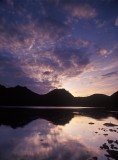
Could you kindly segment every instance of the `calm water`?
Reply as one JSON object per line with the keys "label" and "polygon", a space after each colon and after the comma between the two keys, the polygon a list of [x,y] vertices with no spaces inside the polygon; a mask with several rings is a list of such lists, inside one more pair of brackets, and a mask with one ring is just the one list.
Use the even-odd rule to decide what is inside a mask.
{"label": "calm water", "polygon": [[0,109],[0,160],[91,160],[97,159],[102,160],[113,159],[117,159],[118,153],[118,142],[117,144],[118,136],[118,126],[111,126],[103,125],[106,123],[112,123],[118,125],[118,112],[113,112],[107,111],[103,109],[94,108],[67,108],[59,109],[61,108],[56,109],[52,108],[48,109],[38,109],[37,107],[34,109],[29,108],[27,109]]}

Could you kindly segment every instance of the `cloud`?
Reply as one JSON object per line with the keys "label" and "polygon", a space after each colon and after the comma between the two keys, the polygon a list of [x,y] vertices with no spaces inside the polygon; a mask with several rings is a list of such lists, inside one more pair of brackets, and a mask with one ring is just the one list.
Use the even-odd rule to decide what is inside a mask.
{"label": "cloud", "polygon": [[100,49],[98,52],[99,54],[103,56],[111,54],[113,52],[110,50],[104,49]]}
{"label": "cloud", "polygon": [[72,66],[78,66],[76,67],[87,66],[85,65],[89,64],[89,56],[87,56],[87,52],[85,48],[79,48],[72,46],[63,46],[59,47],[57,46],[54,53],[55,53],[55,54],[58,58],[61,63],[61,66],[65,68],[68,68]]}
{"label": "cloud", "polygon": [[40,44],[40,49],[35,43],[38,43],[38,41],[33,44],[31,48],[27,48],[30,41],[30,40],[26,42],[27,46],[25,49],[24,46],[20,47],[14,47],[18,43],[14,41],[14,44],[10,45],[12,49],[14,52],[10,52],[2,51],[1,49],[0,58],[2,62],[1,65],[2,66],[1,71],[1,75],[5,75],[0,78],[0,83],[13,86],[18,84],[29,87],[31,89],[39,93],[45,93],[55,88],[56,87],[60,87],[63,81],[67,78],[78,76],[80,74],[84,71],[86,67],[90,62],[90,56],[88,52],[88,47],[90,44],[88,41],[84,40],[76,40],[71,37],[66,37],[59,40],[55,45],[54,43],[52,48],[50,45],[50,40],[48,43],[44,43]]}
{"label": "cloud", "polygon": [[[34,8],[38,5],[45,11],[45,14],[41,12],[36,11],[32,12],[32,6],[31,9],[31,13],[29,12],[27,4],[22,4],[17,4],[18,10],[16,13],[14,6],[12,9],[17,15],[13,14],[11,23],[6,23],[8,17],[4,14],[5,23],[2,23],[2,28],[0,36],[0,49],[4,48],[10,52],[8,53],[1,53],[10,57],[7,63],[2,64],[4,67],[1,72],[6,75],[3,79],[1,76],[0,80],[1,84],[3,82],[10,85],[16,84],[25,85],[39,93],[44,93],[55,88],[56,87],[60,87],[63,81],[67,78],[76,76],[84,71],[86,67],[90,62],[90,56],[88,52],[88,47],[91,45],[90,42],[84,39],[76,39],[69,35],[65,36],[65,31],[66,33],[65,27],[66,15],[64,10],[60,8],[57,11],[57,6],[51,3],[47,6],[47,1],[41,1],[40,4],[38,0],[36,4],[32,4]],[[21,18],[23,22],[21,23],[18,18]],[[16,60],[11,64],[11,63],[14,58]],[[23,15],[26,11],[25,16]],[[25,19],[27,21],[24,23]],[[9,74],[12,72],[14,74]],[[8,78],[10,80],[8,83]],[[4,11],[7,13],[7,10]],[[8,73],[5,72],[8,70]],[[23,5],[23,9],[21,6]]]}
{"label": "cloud", "polygon": [[[85,70],[87,66],[90,62],[90,53],[89,55],[87,48],[88,50],[87,42],[81,41],[81,44],[78,40],[78,44],[75,40],[75,42],[71,44],[71,40],[68,39],[67,43],[64,39],[61,41],[59,41],[55,44],[54,49],[55,50],[46,51],[44,50],[42,55],[42,51],[37,53],[31,54],[31,58],[26,58],[25,65],[24,69],[27,74],[29,74],[29,76],[37,81],[46,82],[51,82],[49,83],[53,86],[51,87],[59,87],[61,84],[64,79],[77,76],[80,74]],[[68,47],[68,43],[70,44]],[[75,43],[76,45],[73,44]],[[34,60],[35,58],[35,62]]]}
{"label": "cloud", "polygon": [[96,27],[99,29],[103,28],[107,26],[107,21],[103,20],[97,20],[99,19],[95,20]]}
{"label": "cloud", "polygon": [[110,72],[106,74],[102,75],[102,77],[106,78],[116,76],[118,75],[118,71],[113,71],[111,72]]}
{"label": "cloud", "polygon": [[[92,48],[92,42],[87,39],[91,39],[92,35],[88,35],[89,28],[89,24],[86,26],[85,19],[87,23],[89,19],[94,19],[98,14],[98,13],[94,5],[87,0],[84,2],[81,0],[40,0],[35,0],[35,2],[31,0],[26,1],[8,0],[2,0],[0,6],[0,23],[0,56],[1,62],[0,67],[0,82],[9,85],[16,85],[18,84],[27,86],[34,91],[40,93],[44,93],[56,87],[61,87],[63,82],[72,77],[76,77],[88,69],[91,63],[91,57],[94,51],[97,51]],[[111,51],[103,48],[99,50],[99,55],[107,55],[111,53]],[[85,28],[88,28],[87,33]],[[84,25],[82,20],[84,19]]]}
{"label": "cloud", "polygon": [[20,82],[21,83],[23,83],[23,79],[26,80],[27,83],[29,80],[27,82],[26,78],[27,79],[25,74],[22,70],[18,61],[13,57],[12,56],[10,52],[5,51],[1,51],[0,54],[0,75],[3,75],[0,78],[0,83],[4,83],[2,84],[6,83],[7,80],[7,85],[14,85]]}
{"label": "cloud", "polygon": [[93,8],[88,4],[78,4],[80,5],[72,4],[66,4],[65,7],[66,10],[70,12],[73,16],[76,16],[80,18],[86,18],[84,19],[92,18],[96,17],[97,13],[95,9]]}
{"label": "cloud", "polygon": [[[23,132],[22,134],[16,134],[16,136],[15,137],[11,137],[12,133],[12,130],[8,128],[7,130],[7,134],[6,135],[6,130],[4,130],[4,136],[0,137],[1,142],[0,145],[1,150],[0,151],[1,155],[1,159],[9,159],[9,158],[13,160],[20,159],[26,159],[26,154],[28,160],[37,160],[41,159],[52,160],[63,160],[67,159],[71,160],[75,160],[82,159],[80,160],[89,159],[96,154],[95,151],[90,151],[92,150],[87,148],[84,144],[80,143],[78,136],[74,138],[71,134],[67,134],[64,130],[63,127],[56,126],[49,122],[43,119],[39,119],[39,120],[33,122],[28,125],[27,126],[27,132]],[[3,147],[3,142],[7,147],[9,144],[9,150],[5,147]],[[9,139],[13,138],[12,143],[9,143],[8,139]],[[40,140],[43,139],[43,141]],[[9,132],[9,137],[8,135]]]}
{"label": "cloud", "polygon": [[[13,57],[13,53],[12,55],[10,52],[3,50],[1,51],[0,52],[0,84],[2,84],[8,86],[15,86],[19,84],[23,86],[27,86],[30,89],[36,92],[43,93],[47,92],[52,89],[54,89],[54,87],[52,85],[52,80],[51,82],[48,80],[42,78],[42,79],[38,81],[32,76],[33,74],[33,71],[30,70],[25,62],[26,61],[18,61],[20,60],[16,57]],[[31,73],[32,75],[30,75],[30,71]]]}
{"label": "cloud", "polygon": [[115,26],[117,26],[118,28],[118,18],[116,18],[115,22]]}

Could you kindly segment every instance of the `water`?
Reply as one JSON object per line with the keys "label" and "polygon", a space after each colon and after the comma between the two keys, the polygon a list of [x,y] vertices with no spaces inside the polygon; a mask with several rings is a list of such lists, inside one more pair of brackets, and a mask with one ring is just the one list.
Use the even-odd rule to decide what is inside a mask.
{"label": "water", "polygon": [[112,123],[118,125],[118,116],[118,112],[114,112],[108,111],[102,108],[101,109],[97,108],[57,108],[59,109],[52,108],[48,109],[36,108],[34,109],[29,107],[24,109],[23,108],[19,109],[19,108],[0,109],[0,160],[92,160],[96,159],[103,160],[108,160],[117,159],[118,155],[118,146],[117,142],[118,138],[118,126],[110,127],[112,126],[105,126],[104,123]]}

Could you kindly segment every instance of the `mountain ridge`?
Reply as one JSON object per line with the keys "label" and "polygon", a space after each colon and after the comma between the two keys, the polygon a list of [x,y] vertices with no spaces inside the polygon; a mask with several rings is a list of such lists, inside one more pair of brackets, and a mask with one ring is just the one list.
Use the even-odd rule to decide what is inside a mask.
{"label": "mountain ridge", "polygon": [[85,97],[74,97],[71,93],[64,89],[55,89],[46,94],[41,95],[36,93],[35,93],[26,87],[24,85],[23,87],[18,85],[18,86],[8,88],[2,85],[0,85],[0,106],[35,106],[75,106],[94,107],[108,107],[108,108],[112,107],[117,109],[118,103],[118,91],[114,93],[110,96],[103,94],[95,94]]}

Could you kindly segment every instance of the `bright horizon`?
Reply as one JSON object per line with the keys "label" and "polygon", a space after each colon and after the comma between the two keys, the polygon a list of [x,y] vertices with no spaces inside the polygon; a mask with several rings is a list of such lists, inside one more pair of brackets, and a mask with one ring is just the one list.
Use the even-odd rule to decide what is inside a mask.
{"label": "bright horizon", "polygon": [[[74,94],[74,92],[70,91],[68,89],[65,88],[54,88],[54,89],[42,94],[43,95],[43,94],[48,94],[49,92],[53,91],[53,90],[58,89],[59,90],[59,89],[65,90],[74,96],[74,97],[86,97],[86,96],[90,96],[95,94],[104,94],[104,95],[107,95],[110,96],[116,92],[118,91],[116,91],[111,94],[108,95],[108,94],[100,93],[100,92],[99,93],[94,93],[92,92],[91,94],[90,92],[86,93],[86,95],[84,94],[83,95],[81,94],[81,95],[77,95],[77,93]],[[10,87],[9,86],[4,86],[4,87],[6,87],[6,88],[14,88],[14,87],[18,87],[19,86],[19,87],[26,87],[27,89],[28,89],[32,91],[35,93],[39,94],[39,95],[42,95],[37,92],[36,92],[31,89],[27,88],[26,86],[19,86],[18,84],[17,86],[10,86]],[[1,84],[0,84],[1,85]],[[2,86],[3,86],[3,85]],[[90,94],[89,93],[90,93]]]}

